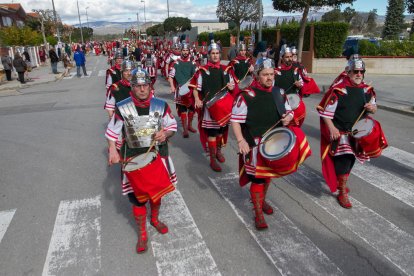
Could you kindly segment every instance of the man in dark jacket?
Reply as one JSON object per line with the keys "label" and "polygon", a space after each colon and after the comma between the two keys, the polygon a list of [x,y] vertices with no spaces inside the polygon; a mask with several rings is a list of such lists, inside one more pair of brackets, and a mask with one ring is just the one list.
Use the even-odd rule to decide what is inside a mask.
{"label": "man in dark jacket", "polygon": [[1,61],[5,71],[7,80],[10,81],[12,80],[11,75],[11,74],[13,67],[12,62],[12,58],[7,54],[5,54],[5,55],[1,57]]}
{"label": "man in dark jacket", "polygon": [[18,78],[21,83],[24,84],[25,82],[24,78],[24,74],[27,68],[27,66],[25,62],[19,52],[16,52],[15,55],[13,62],[13,65],[16,70],[18,74]]}
{"label": "man in dark jacket", "polygon": [[59,58],[56,52],[54,47],[50,47],[52,48],[49,51],[49,56],[51,61],[51,65],[53,74],[56,74],[61,73],[57,71],[57,67],[59,60]]}

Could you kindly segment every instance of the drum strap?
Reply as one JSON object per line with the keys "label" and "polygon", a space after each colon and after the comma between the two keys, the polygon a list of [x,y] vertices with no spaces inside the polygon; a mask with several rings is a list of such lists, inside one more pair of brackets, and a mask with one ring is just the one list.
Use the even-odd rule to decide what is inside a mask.
{"label": "drum strap", "polygon": [[280,88],[276,86],[273,86],[272,91],[273,98],[277,109],[280,116],[281,118],[282,116],[282,115],[286,113],[286,111],[283,97],[280,92]]}

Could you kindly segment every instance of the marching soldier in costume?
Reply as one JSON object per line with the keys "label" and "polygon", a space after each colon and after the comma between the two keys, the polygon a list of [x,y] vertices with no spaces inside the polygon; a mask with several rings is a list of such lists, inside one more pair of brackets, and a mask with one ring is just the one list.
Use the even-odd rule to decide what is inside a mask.
{"label": "marching soldier in costume", "polygon": [[172,46],[172,51],[166,56],[165,61],[165,75],[168,81],[170,66],[170,64],[176,60],[180,57],[180,47],[179,43],[174,43],[173,48]]}
{"label": "marching soldier in costume", "polygon": [[239,91],[238,87],[238,83],[244,79],[249,73],[253,72],[254,69],[252,59],[246,56],[247,52],[247,48],[245,44],[244,43],[240,43],[238,52],[236,58],[233,59],[229,64],[232,68],[232,75],[235,81],[236,87],[235,86],[234,96],[236,97],[238,93],[237,92]]}
{"label": "marching soldier in costume", "polygon": [[[220,46],[213,41],[208,48],[209,59],[207,65],[200,67],[192,79],[189,86],[192,89],[195,102],[195,106],[198,112],[200,139],[204,150],[209,152],[210,156],[210,167],[215,171],[220,172],[222,169],[215,159],[224,164],[225,160],[221,150],[227,141],[228,131],[228,124],[231,114],[231,107],[233,102],[233,98],[227,90],[234,90],[234,83],[228,73],[229,67],[220,64]],[[216,104],[220,106],[217,113],[212,113],[212,109],[208,107],[209,103],[213,104],[210,107],[214,108]],[[219,100],[215,101],[223,93],[223,97]]]}
{"label": "marching soldier in costume", "polygon": [[189,88],[187,83],[194,75],[196,71],[196,66],[195,62],[191,60],[190,53],[189,45],[184,42],[181,45],[181,54],[180,58],[173,62],[170,67],[169,77],[168,80],[170,85],[171,93],[174,93],[177,112],[181,119],[182,124],[183,128],[183,137],[188,139],[189,135],[189,131],[195,133],[196,131],[192,126],[192,122],[194,115],[194,105],[192,96],[192,92]]}
{"label": "marching soldier in costume", "polygon": [[108,90],[108,93],[104,108],[108,113],[109,119],[111,119],[114,113],[115,109],[115,104],[118,102],[130,97],[129,93],[131,90],[130,79],[131,81],[131,72],[134,68],[134,63],[131,61],[123,61],[121,67],[121,71],[122,79],[119,81],[111,85]]}
{"label": "marching soldier in costume", "polygon": [[314,79],[308,75],[307,71],[304,65],[297,60],[297,50],[295,46],[292,46],[291,50],[292,52],[292,56],[293,66],[297,68],[298,68],[300,76],[303,81],[303,86],[301,89],[300,93],[303,97],[307,97],[311,95],[312,94],[316,94],[320,93],[320,90],[316,83]]}
{"label": "marching soldier in costume", "polygon": [[[162,100],[150,97],[150,85],[151,81],[146,71],[135,69],[132,74],[130,97],[117,103],[116,113],[109,124],[105,135],[108,141],[109,150],[108,165],[122,162],[123,170],[122,193],[127,196],[132,204],[133,214],[138,225],[138,242],[136,246],[137,253],[142,253],[146,251],[148,238],[146,229],[147,205],[148,200],[151,208],[150,224],[160,233],[165,235],[168,231],[168,227],[158,219],[162,197],[176,188],[172,183],[176,181],[173,164],[168,154],[168,140],[177,130],[176,122],[167,103]],[[114,143],[122,132],[126,140],[119,153]]]}
{"label": "marching soldier in costume", "polygon": [[251,199],[254,205],[255,219],[255,225],[258,230],[262,230],[268,227],[263,214],[273,214],[273,209],[265,200],[271,178],[281,177],[297,170],[297,168],[311,153],[310,148],[303,133],[299,128],[292,126],[290,128],[296,135],[295,151],[296,155],[292,155],[289,162],[285,161],[279,166],[273,167],[267,158],[258,148],[266,143],[270,146],[273,141],[268,141],[264,140],[267,134],[274,130],[281,129],[288,132],[288,128],[278,128],[276,127],[287,126],[293,118],[293,113],[286,99],[282,94],[280,88],[273,86],[274,78],[274,60],[267,58],[259,58],[255,66],[254,73],[256,78],[249,88],[241,92],[235,102],[232,112],[231,123],[238,145],[240,157],[239,158],[239,165],[240,185],[243,186],[251,181],[250,191]]}
{"label": "marching soldier in costume", "polygon": [[[306,112],[305,105],[302,99],[301,90],[303,86],[303,81],[298,68],[293,65],[293,57],[292,53],[291,48],[283,45],[280,52],[281,64],[275,71],[275,86],[282,88],[287,95],[291,95],[299,97],[300,106],[301,110],[296,111],[294,106],[292,107],[295,111],[295,116],[292,122],[297,125],[301,126],[304,120]],[[289,104],[293,105],[292,103]]]}
{"label": "marching soldier in costume", "polygon": [[115,61],[115,65],[108,69],[106,73],[106,88],[108,89],[112,84],[117,82],[121,80],[122,76],[121,71],[121,66],[124,59],[123,56],[122,52],[119,51],[115,53],[114,57]]}
{"label": "marching soldier in costume", "polygon": [[[348,197],[349,190],[347,187],[347,181],[356,159],[362,162],[374,157],[378,157],[387,145],[387,142],[378,122],[377,122],[364,113],[375,113],[377,109],[375,92],[373,88],[363,82],[365,70],[365,63],[360,59],[350,61],[347,72],[348,76],[344,78],[339,82],[331,87],[325,95],[317,109],[321,118],[321,149],[322,173],[332,193],[339,189],[337,197],[339,204],[344,208],[351,208],[352,205]],[[360,122],[368,122],[371,121],[375,123],[372,131],[354,129],[355,125]],[[364,135],[363,131],[372,133],[364,139],[356,138],[359,131]],[[363,147],[362,141],[367,141],[368,147]]]}

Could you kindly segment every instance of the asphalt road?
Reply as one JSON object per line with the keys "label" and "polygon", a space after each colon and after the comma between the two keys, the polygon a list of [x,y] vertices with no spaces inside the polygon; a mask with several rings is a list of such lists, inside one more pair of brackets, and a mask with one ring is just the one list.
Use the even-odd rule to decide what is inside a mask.
{"label": "asphalt road", "polygon": [[[107,167],[105,132],[107,117],[103,107],[105,94],[103,73],[106,68],[106,57],[89,57],[87,66],[90,76],[86,78],[71,78],[22,90],[17,95],[0,97],[0,275],[414,275],[414,124],[411,117],[379,109],[375,117],[381,123],[390,145],[383,156],[366,164],[356,166],[350,178],[350,197],[355,207],[347,211],[339,206],[323,182],[319,154],[319,119],[314,109],[322,97],[318,95],[306,99],[308,113],[303,129],[307,135],[313,153],[297,173],[281,179],[274,180],[268,194],[269,201],[275,208],[275,214],[265,217],[270,226],[267,231],[259,232],[254,229],[252,208],[246,188],[242,189],[238,186],[236,145],[232,134],[225,150],[226,162],[221,173],[212,172],[200,146],[198,135],[192,134],[188,140],[181,137],[181,130],[173,137],[170,148],[179,181],[176,191],[163,200],[161,218],[169,225],[170,231],[167,235],[160,235],[150,228],[150,248],[146,254],[140,255],[135,254],[136,227],[128,200],[120,194],[119,166]],[[156,84],[156,95],[165,100],[174,108],[165,80],[159,79]]]}

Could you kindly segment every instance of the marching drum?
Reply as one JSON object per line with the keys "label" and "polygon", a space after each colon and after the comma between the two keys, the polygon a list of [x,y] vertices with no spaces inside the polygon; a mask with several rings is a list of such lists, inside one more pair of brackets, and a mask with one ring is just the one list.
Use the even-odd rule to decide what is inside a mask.
{"label": "marching drum", "polygon": [[368,117],[358,121],[352,128],[352,135],[356,140],[357,145],[357,149],[362,151],[368,156],[372,158],[379,157],[383,149],[385,149],[388,145],[387,141],[382,130],[381,126],[378,121]]}
{"label": "marching drum", "polygon": [[218,92],[212,99],[206,102],[206,106],[209,112],[211,117],[221,126],[226,126],[230,119],[233,103],[234,98],[233,97],[227,90],[223,90],[223,91]]}
{"label": "marching drum", "polygon": [[[127,160],[123,170],[126,175],[137,198],[140,202],[140,196],[144,195],[152,199],[157,197],[157,194],[171,185],[170,177],[165,167],[159,154],[150,151],[148,154],[144,153],[131,158]],[[145,199],[141,201],[145,201]]]}
{"label": "marching drum", "polygon": [[238,83],[238,86],[240,90],[243,90],[247,88],[251,85],[254,80],[254,79],[251,75],[247,75],[245,78]]}
{"label": "marching drum", "polygon": [[280,175],[286,175],[295,172],[300,164],[310,155],[310,149],[305,136],[301,129],[297,127],[279,127],[271,131],[262,138],[259,145],[259,152],[264,159],[264,163],[269,167],[273,169],[274,172]]}
{"label": "marching drum", "polygon": [[291,125],[296,125],[301,126],[303,123],[306,113],[306,107],[302,99],[296,94],[287,94],[286,96],[289,104],[294,112],[294,118],[291,123]]}

